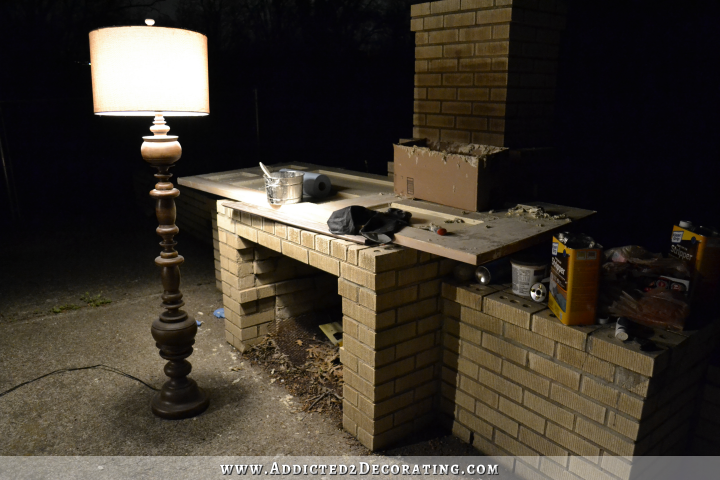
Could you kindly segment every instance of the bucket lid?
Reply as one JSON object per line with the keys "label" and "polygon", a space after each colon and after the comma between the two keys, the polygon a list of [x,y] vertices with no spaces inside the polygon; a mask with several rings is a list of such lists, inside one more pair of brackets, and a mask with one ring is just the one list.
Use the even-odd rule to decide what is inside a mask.
{"label": "bucket lid", "polygon": [[513,266],[523,267],[536,269],[545,268],[548,266],[549,262],[541,259],[536,256],[528,255],[518,255],[518,256],[511,258],[510,261]]}

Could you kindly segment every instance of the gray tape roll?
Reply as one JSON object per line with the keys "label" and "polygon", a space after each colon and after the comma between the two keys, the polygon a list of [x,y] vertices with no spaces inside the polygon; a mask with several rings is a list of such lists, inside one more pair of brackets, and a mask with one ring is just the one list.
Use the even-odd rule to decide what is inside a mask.
{"label": "gray tape roll", "polygon": [[[331,192],[332,186],[329,177],[323,174],[308,172],[300,172],[304,174],[303,185],[303,193],[312,197],[319,198],[327,197]],[[290,169],[282,169],[279,171],[295,171]]]}

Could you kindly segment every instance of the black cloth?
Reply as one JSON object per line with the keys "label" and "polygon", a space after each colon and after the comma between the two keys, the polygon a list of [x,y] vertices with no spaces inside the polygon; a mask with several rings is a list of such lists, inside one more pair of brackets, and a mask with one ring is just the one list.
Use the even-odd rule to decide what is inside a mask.
{"label": "black cloth", "polygon": [[360,234],[366,238],[366,244],[371,245],[389,243],[394,239],[393,233],[410,224],[411,213],[395,208],[389,208],[387,212],[378,212],[359,206],[351,206],[333,212],[327,223],[331,233],[350,235]]}

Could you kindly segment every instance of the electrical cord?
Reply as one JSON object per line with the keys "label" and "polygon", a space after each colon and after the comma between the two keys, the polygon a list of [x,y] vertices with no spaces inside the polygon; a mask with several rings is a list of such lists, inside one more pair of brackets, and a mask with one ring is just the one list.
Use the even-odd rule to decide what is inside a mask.
{"label": "electrical cord", "polygon": [[83,367],[68,368],[56,370],[31,380],[22,383],[5,391],[0,393],[0,397],[1,397],[19,388],[51,375],[58,373],[62,373],[74,371],[94,369],[100,369],[115,373],[137,381],[141,383],[152,390],[157,391],[159,390],[140,379],[113,367],[101,364]]}

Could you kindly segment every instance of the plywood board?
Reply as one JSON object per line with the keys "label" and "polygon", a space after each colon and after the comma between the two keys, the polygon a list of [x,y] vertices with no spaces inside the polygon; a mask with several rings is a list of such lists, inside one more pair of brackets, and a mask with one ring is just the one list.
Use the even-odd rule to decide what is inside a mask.
{"label": "plywood board", "polygon": [[[553,233],[565,229],[567,224],[594,214],[592,211],[537,202],[531,205],[540,206],[552,215],[561,214],[567,218],[557,220],[532,218],[529,214],[511,215],[506,212],[471,212],[420,200],[404,199],[391,193],[392,183],[386,177],[306,164],[273,165],[272,168],[295,168],[331,174],[333,183],[337,181],[344,189],[355,193],[347,195],[337,194],[318,202],[305,201],[294,205],[272,206],[267,203],[264,188],[257,183],[261,174],[259,167],[179,179],[179,184],[235,200],[223,203],[228,207],[242,210],[293,226],[361,243],[365,240],[360,236],[345,236],[330,234],[326,222],[333,211],[352,205],[359,205],[381,211],[391,206],[412,212],[411,226],[395,233],[396,244],[475,265],[495,259],[550,240]],[[424,229],[431,223],[445,228],[449,235],[441,236]]]}

